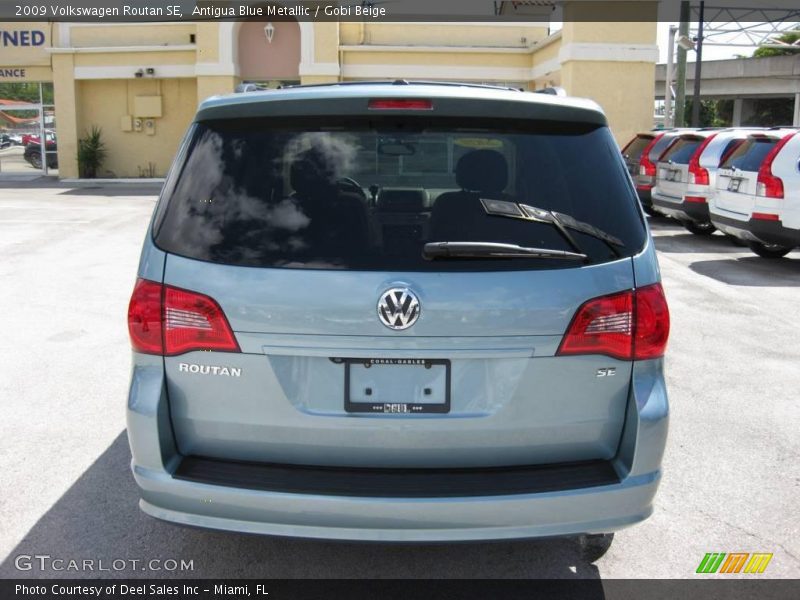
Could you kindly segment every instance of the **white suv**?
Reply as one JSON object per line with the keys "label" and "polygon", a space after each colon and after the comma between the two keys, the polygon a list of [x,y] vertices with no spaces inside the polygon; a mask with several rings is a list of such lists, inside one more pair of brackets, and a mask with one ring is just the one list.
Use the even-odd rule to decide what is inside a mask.
{"label": "white suv", "polygon": [[716,230],[709,218],[709,200],[715,191],[716,173],[722,159],[742,140],[747,137],[749,131],[740,129],[717,130],[713,129],[702,129],[681,133],[678,138],[664,153],[659,159],[657,173],[656,184],[652,191],[652,201],[655,211],[678,220],[691,232],[700,235],[710,235]]}
{"label": "white suv", "polygon": [[797,198],[795,203],[800,202],[800,174],[798,170],[798,142],[797,129],[787,128],[774,128],[750,135],[723,159],[718,172],[716,193],[710,203],[710,217],[713,224],[723,232],[746,241],[755,253],[766,258],[780,258],[800,243],[798,236],[800,229],[800,209],[785,211],[789,221],[784,223],[779,213],[785,210],[785,193],[790,189],[790,196]]}

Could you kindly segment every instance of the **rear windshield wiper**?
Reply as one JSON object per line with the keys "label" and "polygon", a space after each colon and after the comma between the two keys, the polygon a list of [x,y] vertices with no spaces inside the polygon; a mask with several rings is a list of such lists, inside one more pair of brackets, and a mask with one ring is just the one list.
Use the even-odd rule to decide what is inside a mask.
{"label": "rear windshield wiper", "polygon": [[588,259],[588,255],[561,250],[526,247],[513,244],[486,242],[474,242],[448,241],[446,242],[429,242],[424,245],[423,256],[427,260],[453,258],[529,258],[579,260],[584,261]]}
{"label": "rear windshield wiper", "polygon": [[580,221],[569,215],[528,205],[507,201],[481,198],[480,200],[487,214],[536,222],[548,223],[556,227],[561,235],[573,248],[578,253],[582,252],[581,248],[567,230],[571,229],[603,241],[612,251],[617,256],[621,256],[620,248],[624,247],[623,242],[614,236],[590,224]]}

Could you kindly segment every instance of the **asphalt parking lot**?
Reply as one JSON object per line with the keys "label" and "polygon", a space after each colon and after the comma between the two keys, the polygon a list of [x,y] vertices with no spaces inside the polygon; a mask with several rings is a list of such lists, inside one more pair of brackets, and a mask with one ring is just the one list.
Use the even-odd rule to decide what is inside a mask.
{"label": "asphalt parking lot", "polygon": [[[672,410],[670,436],[655,513],[647,522],[618,533],[609,553],[593,563],[585,561],[575,539],[472,544],[412,545],[353,544],[267,538],[180,528],[153,520],[138,511],[136,490],[130,474],[124,415],[130,362],[125,319],[141,244],[158,189],[115,186],[75,189],[53,184],[16,188],[0,183],[0,411],[0,561],[0,577],[112,576],[281,577],[427,577],[690,578],[706,552],[774,552],[765,577],[800,577],[800,405],[800,317],[800,251],[779,260],[766,261],[716,235],[706,239],[692,235],[671,220],[651,220],[672,315],[672,333],[667,358],[667,374]],[[94,561],[170,559],[194,561],[192,572],[127,570],[106,572],[20,571],[14,565],[19,554]]]}

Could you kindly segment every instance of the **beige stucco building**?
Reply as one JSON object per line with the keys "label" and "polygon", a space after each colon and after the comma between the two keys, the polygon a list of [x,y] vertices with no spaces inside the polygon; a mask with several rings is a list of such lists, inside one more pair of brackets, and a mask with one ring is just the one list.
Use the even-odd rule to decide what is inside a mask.
{"label": "beige stucco building", "polygon": [[163,176],[198,103],[208,96],[233,92],[238,83],[312,83],[394,78],[461,81],[506,84],[531,90],[549,86],[563,86],[568,94],[592,98],[605,109],[618,142],[652,125],[654,69],[658,54],[656,44],[656,2],[636,2],[639,19],[626,22],[570,21],[570,11],[585,3],[566,2],[563,28],[551,36],[543,23],[415,23],[353,22],[232,22],[117,24],[22,23],[4,24],[6,30],[42,32],[26,39],[44,40],[38,44],[4,46],[0,58],[0,82],[53,82],[60,178],[77,177],[77,140],[94,125],[100,127],[109,153],[99,176],[124,177]]}

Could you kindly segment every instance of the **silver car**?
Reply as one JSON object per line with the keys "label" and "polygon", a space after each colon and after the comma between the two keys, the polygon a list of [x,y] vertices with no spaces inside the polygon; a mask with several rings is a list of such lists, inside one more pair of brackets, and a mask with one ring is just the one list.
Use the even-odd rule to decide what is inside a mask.
{"label": "silver car", "polygon": [[475,540],[608,533],[646,519],[652,513],[667,433],[668,404],[662,368],[670,321],[653,244],[634,189],[601,110],[590,101],[490,87],[402,82],[299,87],[214,98],[203,102],[178,153],[147,233],[127,319],[134,353],[127,415],[133,471],[145,513],[167,521],[216,529],[300,537],[387,541]]}

